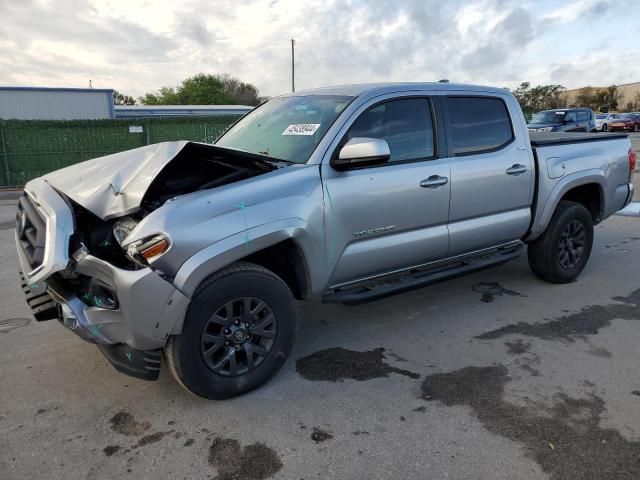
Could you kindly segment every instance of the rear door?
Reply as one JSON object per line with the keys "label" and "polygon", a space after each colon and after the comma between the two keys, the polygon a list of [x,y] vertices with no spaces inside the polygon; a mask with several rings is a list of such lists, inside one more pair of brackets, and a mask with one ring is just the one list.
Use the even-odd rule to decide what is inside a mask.
{"label": "rear door", "polygon": [[587,111],[581,111],[576,111],[577,120],[576,127],[575,131],[582,132],[589,132],[590,113]]}
{"label": "rear door", "polygon": [[[527,232],[531,217],[530,209],[533,193],[533,157],[521,115],[511,114],[508,105],[509,96],[457,96],[449,95],[444,98],[451,165],[451,195],[449,219],[450,248],[449,255],[461,254],[519,239]],[[512,112],[519,112],[514,105]]]}
{"label": "rear door", "polygon": [[[326,257],[330,274],[330,285],[335,286],[395,271],[446,257],[449,240],[447,226],[450,191],[450,174],[449,159],[439,153],[433,102],[430,97],[414,95],[371,100],[361,107],[339,133],[334,144],[322,165],[322,175],[325,198],[325,216],[327,251]],[[337,154],[341,146],[353,137],[381,138],[388,142],[391,154],[390,162],[377,166],[338,171],[330,165],[330,157]]]}
{"label": "rear door", "polygon": [[579,124],[578,119],[578,111],[569,111],[564,114],[564,118],[563,118],[565,125],[562,131],[569,132],[577,132],[582,131]]}

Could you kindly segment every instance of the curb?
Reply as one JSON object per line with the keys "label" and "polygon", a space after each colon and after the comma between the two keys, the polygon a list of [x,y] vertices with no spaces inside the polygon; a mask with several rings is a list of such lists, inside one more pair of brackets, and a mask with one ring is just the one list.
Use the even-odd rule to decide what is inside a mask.
{"label": "curb", "polygon": [[628,206],[621,210],[615,213],[615,215],[626,216],[634,216],[639,217],[640,215],[640,201],[632,201]]}

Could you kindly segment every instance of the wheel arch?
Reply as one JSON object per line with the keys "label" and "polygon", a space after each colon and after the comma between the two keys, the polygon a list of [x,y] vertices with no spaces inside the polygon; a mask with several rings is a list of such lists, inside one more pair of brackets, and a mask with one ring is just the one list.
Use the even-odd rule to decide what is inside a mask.
{"label": "wheel arch", "polygon": [[558,202],[565,200],[566,201],[571,201],[582,204],[591,214],[594,225],[601,221],[604,214],[604,194],[602,185],[594,182],[592,183],[587,183],[573,187],[562,196]]}
{"label": "wheel arch", "polygon": [[531,232],[524,240],[528,242],[532,241],[539,237],[546,229],[553,214],[561,201],[565,200],[572,201],[584,205],[591,214],[594,224],[599,223],[603,218],[605,214],[605,192],[604,188],[605,178],[601,171],[586,171],[579,174],[566,177],[559,182],[547,197],[547,201],[542,211],[538,210],[532,224]]}
{"label": "wheel arch", "polygon": [[308,264],[302,249],[296,241],[290,237],[280,242],[250,254],[238,260],[255,264],[263,267],[272,272],[282,279],[292,292],[295,299],[302,300],[308,298],[310,294],[310,280]]}
{"label": "wheel arch", "polygon": [[309,258],[309,250],[313,250],[310,238],[301,219],[291,218],[262,225],[234,235],[208,246],[191,257],[180,267],[174,279],[174,284],[182,293],[193,298],[199,286],[209,277],[228,265],[238,261],[250,262],[268,269],[280,277],[292,291],[295,297],[299,299],[308,298],[312,290],[312,273],[310,269],[313,260]]}

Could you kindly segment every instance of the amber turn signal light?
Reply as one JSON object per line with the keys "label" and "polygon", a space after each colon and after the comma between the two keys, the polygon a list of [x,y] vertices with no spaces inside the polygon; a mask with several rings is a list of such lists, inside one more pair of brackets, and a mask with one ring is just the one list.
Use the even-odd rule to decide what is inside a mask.
{"label": "amber turn signal light", "polygon": [[169,243],[166,238],[158,236],[153,239],[148,243],[152,243],[152,244],[141,250],[140,253],[145,259],[149,260],[167,251],[169,247]]}

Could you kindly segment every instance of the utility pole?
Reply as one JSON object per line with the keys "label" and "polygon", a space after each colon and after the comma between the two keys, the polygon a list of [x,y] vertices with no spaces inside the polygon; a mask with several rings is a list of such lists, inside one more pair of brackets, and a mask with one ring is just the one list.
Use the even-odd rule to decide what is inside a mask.
{"label": "utility pole", "polygon": [[291,42],[291,76],[292,92],[295,92],[295,53],[294,51],[295,41],[292,37]]}

